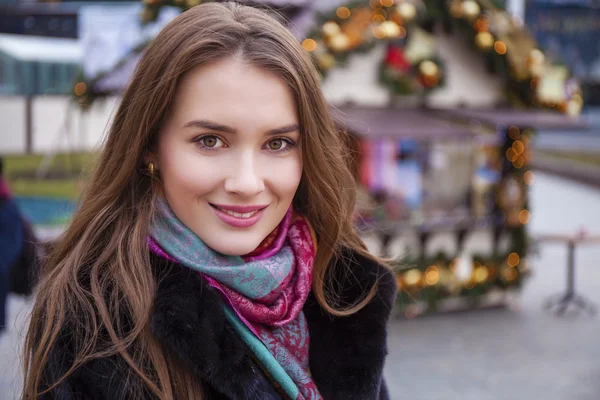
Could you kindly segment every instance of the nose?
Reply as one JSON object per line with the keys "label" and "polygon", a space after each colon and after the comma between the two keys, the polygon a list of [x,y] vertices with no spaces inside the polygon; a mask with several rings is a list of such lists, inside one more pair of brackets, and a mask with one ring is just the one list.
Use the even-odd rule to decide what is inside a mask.
{"label": "nose", "polygon": [[245,197],[252,197],[264,191],[265,187],[262,175],[258,170],[256,157],[250,150],[238,156],[237,160],[233,161],[231,167],[230,172],[225,182],[225,191],[232,194],[236,194]]}

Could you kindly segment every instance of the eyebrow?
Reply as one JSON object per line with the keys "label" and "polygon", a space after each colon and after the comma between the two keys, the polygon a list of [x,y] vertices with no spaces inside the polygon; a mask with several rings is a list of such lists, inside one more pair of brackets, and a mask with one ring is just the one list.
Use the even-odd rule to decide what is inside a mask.
{"label": "eyebrow", "polygon": [[[211,129],[210,130],[227,133],[236,134],[237,130],[229,126],[220,124],[207,120],[193,120],[188,122],[184,126],[184,128],[190,128],[188,127]],[[298,124],[291,124],[285,126],[267,131],[267,135],[276,135],[294,132],[299,130],[300,128]]]}

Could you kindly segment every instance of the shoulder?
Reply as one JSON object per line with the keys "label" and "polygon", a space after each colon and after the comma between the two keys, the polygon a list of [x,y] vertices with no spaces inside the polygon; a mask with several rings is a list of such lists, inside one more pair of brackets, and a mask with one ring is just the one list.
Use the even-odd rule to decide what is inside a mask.
{"label": "shoulder", "polygon": [[[217,392],[228,398],[239,400],[264,399],[274,399],[267,378],[261,375],[247,348],[227,322],[223,313],[221,296],[192,270],[153,256],[150,261],[157,281],[157,285],[149,328],[165,353],[183,367],[189,370],[203,386],[209,398],[220,398]],[[48,394],[48,398],[71,399],[129,399],[134,390],[144,386],[122,357],[116,355],[91,360],[79,367]],[[44,378],[44,389],[59,381],[72,366],[74,359],[73,341],[69,339],[68,329],[63,329],[65,335],[59,337],[49,359]],[[149,392],[144,399],[155,399]]]}
{"label": "shoulder", "polygon": [[385,385],[383,377],[383,367],[387,352],[387,325],[396,296],[396,281],[391,270],[374,259],[351,249],[344,249],[331,260],[330,269],[326,281],[330,288],[335,291],[341,301],[341,307],[350,306],[361,301],[369,290],[376,286],[375,296],[362,308],[349,316],[335,317],[322,308],[312,292],[304,308],[310,334],[310,370],[324,399],[339,399],[356,400],[385,398]]}
{"label": "shoulder", "polygon": [[49,390],[39,397],[42,400],[60,399],[65,400],[85,400],[123,399],[127,398],[127,394],[132,392],[131,388],[135,380],[123,358],[116,356],[111,356],[93,359],[86,362],[73,370],[76,354],[73,342],[70,338],[70,331],[69,326],[65,326],[57,338],[55,343],[50,352],[41,376],[40,391]]}
{"label": "shoulder", "polygon": [[[9,226],[14,229],[14,225],[22,226],[21,220],[21,216],[19,208],[15,202],[11,199],[0,200],[0,219],[2,223],[0,225],[4,225]],[[11,223],[13,225],[7,225]]]}
{"label": "shoulder", "polygon": [[[99,400],[132,398],[134,393],[145,390],[141,379],[136,375],[123,357],[118,354],[98,356],[76,365],[76,360],[83,344],[73,336],[78,330],[75,326],[83,323],[77,315],[67,317],[54,342],[45,365],[43,369],[40,386],[41,391],[53,388],[41,396],[41,400],[59,399],[64,400],[89,399]],[[106,331],[103,327],[100,331],[101,338],[98,347],[110,347],[113,343],[107,336]],[[168,287],[161,286],[160,281],[156,292],[169,291]],[[154,399],[155,397],[146,391],[143,399]],[[125,318],[121,322],[128,326],[129,321]],[[157,276],[164,276],[164,271],[157,272]],[[165,266],[157,265],[157,271]]]}
{"label": "shoulder", "polygon": [[[325,287],[338,301],[337,307],[343,309],[360,303],[371,290],[375,287],[375,292],[372,300],[357,312],[344,318],[345,323],[355,324],[374,323],[385,325],[390,315],[396,298],[397,286],[395,277],[391,269],[379,262],[375,258],[349,248],[344,248],[331,259],[325,278]],[[312,292],[305,306],[306,316],[313,316],[318,320],[322,319],[341,320],[330,315],[318,304],[315,296]]]}

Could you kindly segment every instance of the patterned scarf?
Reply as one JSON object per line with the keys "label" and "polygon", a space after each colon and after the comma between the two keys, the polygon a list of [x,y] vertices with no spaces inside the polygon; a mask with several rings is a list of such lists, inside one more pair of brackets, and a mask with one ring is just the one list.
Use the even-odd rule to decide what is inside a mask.
{"label": "patterned scarf", "polygon": [[151,251],[158,255],[186,266],[200,273],[207,282],[220,293],[225,300],[225,316],[254,354],[255,358],[278,390],[288,398],[294,400],[322,400],[321,396],[308,371],[309,335],[307,324],[302,309],[311,288],[313,262],[316,251],[316,241],[311,227],[303,217],[294,213],[291,208],[275,231],[267,237],[256,250],[245,256],[229,256],[217,253],[206,245],[176,217],[164,199],[157,201],[157,214],[151,225],[149,244]]}

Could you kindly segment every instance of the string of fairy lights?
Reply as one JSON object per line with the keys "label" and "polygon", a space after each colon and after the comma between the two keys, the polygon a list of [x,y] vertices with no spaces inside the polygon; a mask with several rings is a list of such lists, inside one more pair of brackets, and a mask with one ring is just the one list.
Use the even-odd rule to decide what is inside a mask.
{"label": "string of fairy lights", "polygon": [[[530,273],[526,260],[521,259],[517,253],[513,252],[502,259],[485,260],[481,259],[472,260],[471,273],[465,278],[460,278],[461,259],[457,258],[450,260],[439,258],[435,260],[424,270],[417,268],[410,268],[396,275],[396,279],[399,290],[398,308],[408,317],[413,317],[422,313],[434,311],[439,307],[444,298],[457,298],[461,297],[476,301],[481,300],[481,294],[487,293],[496,288],[502,290],[519,286]],[[418,307],[418,303],[424,303],[424,306]]]}
{"label": "string of fairy lights", "polygon": [[[426,267],[421,267],[419,262],[413,263],[409,260],[401,260],[402,270],[397,271],[396,279],[399,290],[399,303],[405,308],[412,303],[426,299],[429,309],[425,311],[435,311],[438,304],[446,298],[461,296],[467,298],[480,296],[495,288],[503,290],[519,287],[530,272],[526,261],[517,252],[511,252],[502,257],[474,256],[472,260],[462,260],[457,257],[450,260],[442,255],[426,263]],[[464,263],[468,263],[466,276],[458,270],[464,267]]]}
{"label": "string of fairy lights", "polygon": [[[441,254],[428,261],[414,261],[403,259],[398,262],[400,269],[396,271],[396,279],[399,290],[399,297],[398,302],[402,310],[410,310],[410,305],[420,301],[428,303],[425,312],[435,311],[439,305],[444,299],[452,297],[475,298],[485,294],[494,289],[506,290],[520,287],[524,280],[530,273],[527,261],[523,256],[514,251],[502,256],[489,256],[475,255],[470,259],[464,260],[458,257],[450,259],[445,255]],[[459,269],[466,269],[466,273]]]}

